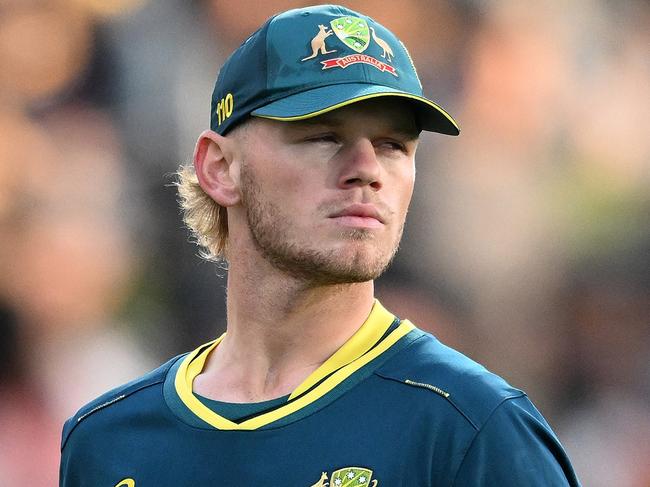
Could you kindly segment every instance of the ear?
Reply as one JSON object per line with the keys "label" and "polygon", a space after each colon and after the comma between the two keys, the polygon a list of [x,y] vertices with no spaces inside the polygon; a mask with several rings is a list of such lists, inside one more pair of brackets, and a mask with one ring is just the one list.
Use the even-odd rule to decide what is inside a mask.
{"label": "ear", "polygon": [[235,157],[234,141],[211,130],[206,130],[198,138],[194,153],[194,167],[200,186],[215,202],[224,207],[235,206],[241,200],[237,182],[238,175],[234,172],[238,170],[232,164]]}

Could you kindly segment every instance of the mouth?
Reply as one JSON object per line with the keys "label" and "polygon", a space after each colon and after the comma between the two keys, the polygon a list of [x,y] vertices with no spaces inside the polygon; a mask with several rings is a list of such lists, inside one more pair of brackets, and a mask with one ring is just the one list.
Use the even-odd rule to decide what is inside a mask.
{"label": "mouth", "polygon": [[360,228],[382,228],[385,224],[384,219],[379,211],[374,205],[357,203],[349,206],[329,216],[336,223],[345,227]]}

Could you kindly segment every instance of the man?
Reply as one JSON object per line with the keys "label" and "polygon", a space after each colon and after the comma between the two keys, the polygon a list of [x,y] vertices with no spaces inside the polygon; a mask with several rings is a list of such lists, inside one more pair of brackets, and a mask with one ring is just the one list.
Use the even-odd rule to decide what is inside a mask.
{"label": "man", "polygon": [[372,486],[579,485],[556,435],[523,393],[382,307],[373,297],[373,281],[388,265],[398,246],[414,184],[414,157],[421,129],[457,136],[458,126],[442,108],[422,96],[421,87],[407,50],[389,30],[363,15],[338,6],[317,6],[285,12],[270,19],[233,54],[221,69],[213,95],[211,128],[199,137],[194,156],[194,169],[180,170],[179,188],[186,219],[209,258],[223,257],[228,261],[227,332],[219,338],[171,361],[144,377],[110,392],[80,410],[64,427],[60,485],[125,487],[156,486]]}

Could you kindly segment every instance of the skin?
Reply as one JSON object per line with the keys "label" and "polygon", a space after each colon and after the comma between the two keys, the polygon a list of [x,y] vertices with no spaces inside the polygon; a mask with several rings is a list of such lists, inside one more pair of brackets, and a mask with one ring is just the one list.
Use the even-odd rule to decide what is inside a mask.
{"label": "skin", "polygon": [[353,104],[309,120],[293,122],[252,119],[246,126],[224,137],[208,130],[197,141],[194,162],[201,188],[217,202],[228,208],[229,240],[227,302],[227,335],[217,349],[211,354],[202,373],[193,382],[194,391],[209,398],[230,402],[257,402],[288,394],[356,332],[369,314],[374,300],[373,281],[389,264],[397,248],[412,194],[415,174],[414,161],[419,131],[409,104],[396,98],[383,97]]}

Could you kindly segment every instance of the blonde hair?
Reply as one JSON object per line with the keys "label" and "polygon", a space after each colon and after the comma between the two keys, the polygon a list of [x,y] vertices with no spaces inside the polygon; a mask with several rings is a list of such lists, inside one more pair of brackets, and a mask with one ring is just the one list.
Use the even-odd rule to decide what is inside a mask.
{"label": "blonde hair", "polygon": [[183,213],[183,221],[190,231],[197,244],[202,248],[200,255],[207,260],[218,261],[224,259],[227,245],[228,235],[227,209],[213,200],[201,187],[194,169],[192,165],[182,165],[177,171],[175,184],[178,189],[179,203]]}
{"label": "blonde hair", "polygon": [[[227,209],[216,202],[201,188],[193,165],[191,164],[181,165],[175,175],[177,180],[173,183],[178,187],[179,204],[183,213],[183,221],[191,233],[194,240],[202,249],[199,254],[204,259],[217,262],[225,260],[229,235]],[[248,130],[260,119],[252,118],[246,118],[228,131],[227,137],[234,139],[244,152],[247,144]]]}

